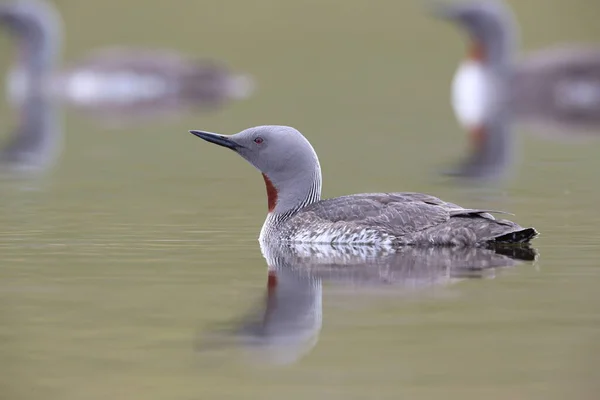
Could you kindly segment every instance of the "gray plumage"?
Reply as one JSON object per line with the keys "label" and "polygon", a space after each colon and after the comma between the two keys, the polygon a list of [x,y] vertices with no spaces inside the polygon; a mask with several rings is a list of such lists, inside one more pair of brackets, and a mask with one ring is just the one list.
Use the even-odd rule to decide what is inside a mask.
{"label": "gray plumage", "polygon": [[464,208],[429,195],[416,193],[387,193],[359,194],[321,200],[321,171],[316,153],[304,136],[294,128],[283,126],[260,126],[247,129],[237,134],[229,136],[200,131],[190,131],[195,135],[207,141],[232,149],[261,171],[265,177],[269,202],[269,212],[260,234],[260,239],[268,241],[286,241],[300,243],[353,243],[369,245],[378,244],[390,246],[410,245],[417,246],[468,246],[487,245],[498,242],[521,243],[529,242],[538,233],[532,228],[524,228],[509,220],[497,220],[486,210]]}
{"label": "gray plumage", "polygon": [[516,117],[523,122],[529,124],[540,132],[550,132],[559,136],[578,134],[583,135],[600,134],[600,48],[580,45],[560,47],[537,51],[526,55],[515,70],[512,79],[511,103]]}
{"label": "gray plumage", "polygon": [[40,19],[29,13],[31,3],[24,1],[0,3],[0,24],[6,26],[27,45],[20,54],[21,74],[28,83],[22,90],[18,113],[18,124],[0,152],[0,161],[5,169],[11,172],[41,172],[50,167],[60,153],[62,145],[62,126],[58,108],[44,89],[44,83],[59,51],[53,38],[59,35],[55,23],[55,16],[50,8],[46,8],[44,3],[40,3],[38,14],[44,17]]}
{"label": "gray plumage", "polygon": [[[467,246],[490,242],[503,235],[524,230],[517,224],[507,220],[496,220],[487,210],[464,209],[454,204],[445,202],[432,196],[416,193],[376,193],[350,195],[321,201],[305,207],[287,220],[279,229],[278,236],[301,242],[345,243],[350,242],[367,244],[386,243],[395,245],[440,246],[454,245],[459,246]],[[517,241],[528,241],[531,237],[527,234]],[[321,240],[311,240],[311,235]]]}
{"label": "gray plumage", "polygon": [[519,36],[518,25],[512,11],[503,0],[469,0],[457,2],[436,3],[432,9],[434,15],[443,18],[453,20],[462,26],[468,33],[473,45],[480,45],[487,65],[497,73],[507,72],[514,67],[516,52],[519,46]]}

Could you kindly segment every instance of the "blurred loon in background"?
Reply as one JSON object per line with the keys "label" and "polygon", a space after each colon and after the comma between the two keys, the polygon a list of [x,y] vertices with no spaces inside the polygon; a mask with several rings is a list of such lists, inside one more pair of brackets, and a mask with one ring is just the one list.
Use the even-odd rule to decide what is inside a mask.
{"label": "blurred loon in background", "polygon": [[513,122],[528,124],[545,134],[550,132],[565,137],[589,134],[600,134],[600,48],[574,45],[547,49],[528,54],[524,58],[516,60],[518,48],[518,25],[511,9],[502,0],[477,0],[472,1],[449,3],[436,3],[434,13],[439,17],[454,21],[467,31],[470,40],[468,56],[455,73],[452,85],[452,106],[459,123],[469,131],[473,148],[471,156],[453,173],[463,177],[485,176],[502,173],[511,162],[513,151],[512,126]]}
{"label": "blurred loon in background", "polygon": [[178,115],[188,109],[215,109],[230,100],[246,98],[252,94],[255,88],[254,80],[248,75],[234,73],[221,63],[214,60],[192,59],[172,50],[137,48],[119,46],[95,50],[78,62],[59,68],[63,28],[62,21],[57,9],[50,3],[40,0],[16,0],[0,4],[0,24],[6,27],[16,38],[18,57],[7,78],[7,95],[10,102],[18,107],[23,106],[31,86],[39,86],[42,93],[63,104],[96,117],[100,123],[118,125],[139,122],[144,119],[156,120],[171,115]]}

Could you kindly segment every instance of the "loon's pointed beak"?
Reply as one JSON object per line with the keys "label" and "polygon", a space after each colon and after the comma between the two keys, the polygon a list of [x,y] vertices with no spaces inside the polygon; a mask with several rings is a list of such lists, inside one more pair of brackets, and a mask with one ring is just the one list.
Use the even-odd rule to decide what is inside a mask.
{"label": "loon's pointed beak", "polygon": [[236,150],[244,147],[237,143],[227,136],[214,133],[207,132],[195,130],[190,130],[189,132],[198,137],[208,142],[215,144],[234,150]]}

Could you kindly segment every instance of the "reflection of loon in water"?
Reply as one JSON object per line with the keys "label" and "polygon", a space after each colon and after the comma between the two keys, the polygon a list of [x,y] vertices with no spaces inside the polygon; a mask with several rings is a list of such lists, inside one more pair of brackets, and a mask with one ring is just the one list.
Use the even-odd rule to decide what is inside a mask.
{"label": "reflection of loon in water", "polygon": [[514,266],[520,261],[533,261],[537,256],[535,250],[528,248],[501,249],[465,248],[450,248],[446,247],[430,248],[406,247],[393,251],[368,246],[271,244],[261,242],[261,251],[268,264],[266,300],[234,326],[224,331],[211,332],[218,336],[216,342],[203,338],[200,349],[214,349],[232,340],[258,357],[263,362],[278,364],[292,364],[310,351],[316,345],[322,325],[322,281],[338,284],[350,284],[354,286],[391,287],[399,290],[421,288],[452,283],[461,279],[482,277],[493,268]]}

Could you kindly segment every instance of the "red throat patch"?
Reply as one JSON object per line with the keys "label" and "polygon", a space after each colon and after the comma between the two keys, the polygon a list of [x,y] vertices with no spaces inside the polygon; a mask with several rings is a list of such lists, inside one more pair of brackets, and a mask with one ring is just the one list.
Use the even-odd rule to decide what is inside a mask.
{"label": "red throat patch", "polygon": [[484,127],[480,125],[470,129],[471,140],[475,149],[476,150],[477,150],[481,149],[484,145],[486,138],[486,132]]}
{"label": "red throat patch", "polygon": [[278,193],[276,188],[274,186],[270,179],[263,173],[263,177],[265,182],[268,200],[268,211],[271,212],[273,211],[276,205],[278,197]]}
{"label": "red throat patch", "polygon": [[275,271],[269,271],[268,274],[267,288],[269,293],[272,293],[275,289],[277,285],[278,281],[277,275],[276,275]]}
{"label": "red throat patch", "polygon": [[483,45],[478,41],[474,41],[469,49],[468,54],[468,58],[473,61],[481,62],[485,61],[485,50]]}

